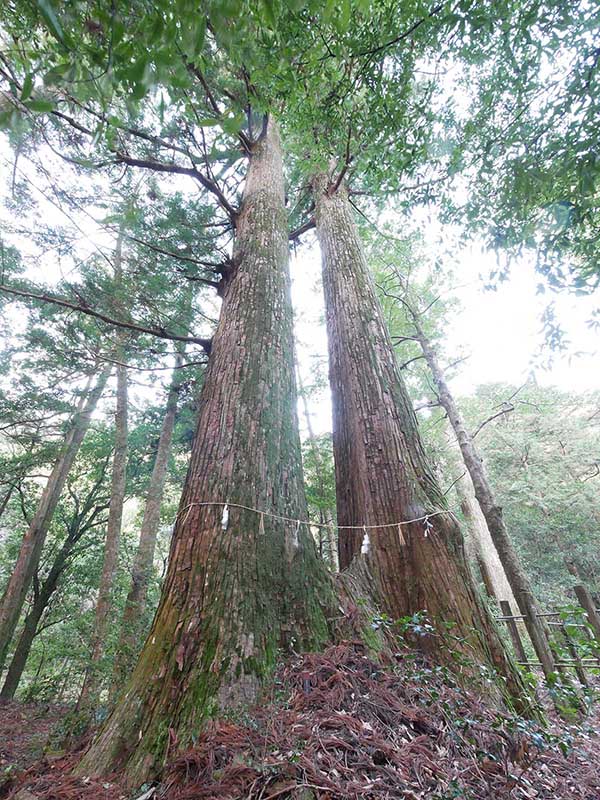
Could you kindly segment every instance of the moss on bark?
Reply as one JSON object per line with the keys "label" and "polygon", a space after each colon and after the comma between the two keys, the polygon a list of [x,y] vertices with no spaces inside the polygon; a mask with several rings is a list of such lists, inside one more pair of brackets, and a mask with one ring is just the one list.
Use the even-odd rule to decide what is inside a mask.
{"label": "moss on bark", "polygon": [[[129,683],[79,769],[99,775],[123,767],[128,784],[135,785],[157,773],[174,750],[192,743],[207,719],[224,709],[255,702],[262,682],[271,674],[281,649],[320,649],[328,637],[327,608],[333,595],[330,580],[307,529],[238,508],[237,504],[297,519],[306,519],[297,418],[287,233],[281,151],[276,125],[270,120],[265,136],[255,145],[251,155],[233,253],[234,267],[225,284],[222,309],[202,390],[198,426],[171,547],[169,566],[156,618]],[[223,507],[202,503],[230,503],[228,525],[223,525]]]}

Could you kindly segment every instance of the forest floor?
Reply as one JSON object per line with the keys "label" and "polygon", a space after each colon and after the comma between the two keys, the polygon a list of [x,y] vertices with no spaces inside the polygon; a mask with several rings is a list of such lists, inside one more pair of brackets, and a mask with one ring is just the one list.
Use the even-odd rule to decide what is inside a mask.
{"label": "forest floor", "polygon": [[259,707],[213,723],[200,738],[196,747],[181,754],[165,771],[161,785],[153,788],[146,786],[132,794],[121,790],[117,776],[103,780],[74,778],[70,772],[78,754],[40,758],[42,743],[61,714],[60,710],[12,704],[0,708],[0,769],[14,763],[13,775],[0,795],[15,800],[116,800],[142,797],[147,800],[360,800],[391,798],[445,800],[460,798],[467,800],[600,800],[600,708],[571,725],[553,721],[547,729],[494,710],[477,694],[459,688],[445,670],[432,668],[418,656],[405,656],[396,663],[383,665],[368,658],[358,642],[333,646],[324,653],[301,656],[281,667],[269,698]]}

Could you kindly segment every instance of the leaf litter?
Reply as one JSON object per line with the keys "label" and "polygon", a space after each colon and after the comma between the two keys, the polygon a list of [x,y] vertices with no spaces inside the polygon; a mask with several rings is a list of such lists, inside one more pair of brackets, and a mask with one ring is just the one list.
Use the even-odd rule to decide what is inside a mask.
{"label": "leaf litter", "polygon": [[132,796],[119,787],[119,775],[103,780],[77,778],[70,773],[79,756],[75,753],[54,761],[44,759],[25,771],[6,796],[16,800],[116,800],[143,795],[161,800],[381,800],[385,799],[472,800],[600,800],[600,772],[598,719],[591,716],[570,727],[556,722],[547,729],[497,710],[479,694],[460,687],[444,669],[432,667],[422,656],[399,653],[394,664],[370,657],[361,642],[344,642],[317,654],[300,655],[282,665],[271,688],[271,695],[259,706],[210,723],[194,745],[169,764],[153,794],[145,787]]}

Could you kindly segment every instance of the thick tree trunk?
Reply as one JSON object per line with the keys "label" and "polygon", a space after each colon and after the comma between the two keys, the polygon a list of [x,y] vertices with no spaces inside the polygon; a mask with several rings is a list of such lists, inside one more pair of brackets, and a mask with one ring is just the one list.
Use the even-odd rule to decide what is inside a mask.
{"label": "thick tree trunk", "polygon": [[99,667],[105,648],[105,642],[112,602],[113,585],[118,564],[118,559],[126,485],[128,420],[128,384],[127,368],[123,363],[117,367],[117,382],[115,424],[115,444],[113,458],[110,500],[105,541],[103,567],[101,575],[96,606],[90,663],[86,672],[78,704],[78,709],[95,702],[100,682]]}
{"label": "thick tree trunk", "polygon": [[242,506],[296,519],[306,519],[297,417],[284,186],[279,136],[271,120],[265,134],[252,150],[234,248],[234,268],[224,288],[222,309],[202,390],[199,419],[189,467],[172,541],[168,571],[154,623],[128,686],[78,770],[82,773],[101,773],[125,766],[125,778],[132,786],[160,770],[169,753],[192,742],[206,720],[224,708],[255,701],[262,680],[273,671],[279,648],[313,648],[322,646],[329,633],[322,602],[329,600],[330,582],[306,528],[238,507]]}
{"label": "thick tree trunk", "polygon": [[[344,186],[334,191],[322,176],[313,182],[317,229],[322,255],[333,407],[333,430],[341,568],[346,567],[363,550],[385,610],[395,620],[425,609],[438,634],[423,638],[423,646],[436,658],[452,663],[451,650],[460,650],[478,665],[494,667],[506,682],[507,691],[516,701],[524,701],[524,687],[492,620],[483,605],[466,562],[461,531],[455,518],[445,508],[445,501],[428,466],[418,432],[416,418],[402,380]],[[452,643],[446,636],[446,623],[454,623]],[[391,523],[418,519],[402,526]],[[381,527],[361,531],[361,525]],[[359,530],[344,530],[344,526],[357,526]]]}
{"label": "thick tree trunk", "polygon": [[67,478],[90,424],[92,414],[104,390],[111,368],[107,366],[99,375],[93,388],[81,400],[61,453],[54,465],[45,487],[34,517],[23,539],[17,559],[0,604],[0,667],[2,666],[34,574],[38,566],[48,530]]}
{"label": "thick tree trunk", "polygon": [[461,509],[466,521],[472,543],[474,555],[479,567],[488,595],[497,601],[504,600],[508,601],[513,614],[519,610],[509,582],[499,557],[480,507],[475,498],[470,477],[467,473],[457,484],[457,493],[459,497]]}
{"label": "thick tree trunk", "polygon": [[177,353],[175,366],[169,390],[154,464],[148,488],[138,544],[132,567],[131,583],[123,613],[119,643],[117,650],[113,680],[114,685],[117,689],[128,676],[141,647],[141,624],[146,604],[147,595],[153,564],[157,538],[160,522],[160,513],[170,454],[179,394],[184,377],[181,367],[183,360],[183,353]]}
{"label": "thick tree trunk", "polygon": [[440,404],[445,410],[458,442],[464,462],[472,482],[475,495],[484,517],[490,534],[519,608],[525,619],[525,624],[535,650],[546,676],[552,678],[556,671],[550,645],[549,631],[542,618],[538,617],[540,611],[528,578],[521,564],[505,526],[501,509],[497,502],[492,490],[483,464],[447,384],[435,352],[425,334],[416,313],[411,312],[417,338],[429,367],[436,387]]}

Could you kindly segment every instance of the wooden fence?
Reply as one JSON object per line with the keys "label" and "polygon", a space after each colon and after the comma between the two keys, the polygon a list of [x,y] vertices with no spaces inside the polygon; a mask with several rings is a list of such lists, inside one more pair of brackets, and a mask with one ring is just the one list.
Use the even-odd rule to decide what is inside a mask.
{"label": "wooden fence", "polygon": [[[568,619],[569,610],[558,610],[541,613],[536,616],[546,619],[546,624],[553,633],[551,647],[555,658],[554,665],[558,671],[563,672],[570,669],[574,670],[581,684],[585,686],[590,685],[586,671],[600,671],[600,610],[595,607],[591,595],[583,585],[578,585],[573,588],[580,607],[579,615],[585,622],[573,622]],[[495,619],[506,624],[518,663],[523,666],[536,668],[542,666],[541,662],[529,659],[523,637],[524,629],[523,623],[527,618],[521,614],[513,614],[509,602],[503,599],[500,603],[502,614]],[[583,641],[588,645],[586,649],[594,655],[584,655],[580,653]],[[573,629],[581,630],[582,637],[573,637]]]}

